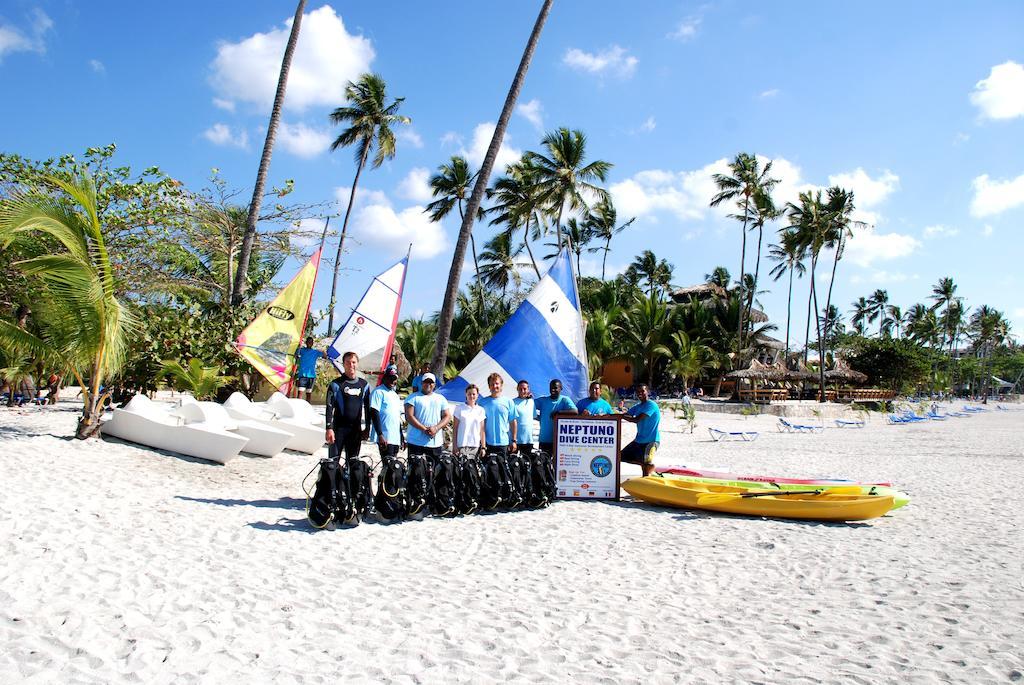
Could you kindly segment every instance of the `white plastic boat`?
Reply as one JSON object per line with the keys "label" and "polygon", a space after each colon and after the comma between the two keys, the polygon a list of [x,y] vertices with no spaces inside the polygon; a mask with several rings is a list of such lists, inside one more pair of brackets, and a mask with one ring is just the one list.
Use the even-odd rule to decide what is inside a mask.
{"label": "white plastic boat", "polygon": [[266,403],[253,403],[243,394],[236,392],[229,397],[222,407],[235,419],[253,421],[275,429],[288,432],[292,436],[286,445],[287,449],[313,454],[324,445],[325,427],[312,405],[302,399],[290,399],[279,393],[274,393]]}
{"label": "white plastic boat", "polygon": [[183,417],[187,421],[200,421],[210,425],[219,425],[250,439],[243,449],[246,453],[260,456],[271,457],[280,453],[293,438],[293,433],[254,420],[232,417],[224,406],[215,402],[197,401],[189,396],[184,396],[181,401],[181,406],[170,413]]}
{"label": "white plastic boat", "polygon": [[219,423],[203,421],[202,412],[197,413],[189,411],[184,416],[177,413],[181,408],[168,409],[151,401],[146,395],[138,394],[125,407],[114,409],[112,416],[102,424],[101,433],[146,446],[162,449],[223,464],[238,456],[239,452],[249,443],[249,439]]}

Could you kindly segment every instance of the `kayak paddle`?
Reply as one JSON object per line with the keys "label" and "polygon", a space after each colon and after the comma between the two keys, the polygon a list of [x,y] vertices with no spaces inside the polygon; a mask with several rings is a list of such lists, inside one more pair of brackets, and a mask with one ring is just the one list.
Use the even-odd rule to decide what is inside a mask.
{"label": "kayak paddle", "polygon": [[849,486],[824,489],[785,491],[781,490],[760,492],[719,493],[710,492],[697,494],[697,503],[703,505],[709,505],[723,503],[736,499],[740,499],[771,496],[775,497],[782,496],[807,495],[837,494],[844,495],[860,495],[862,490],[861,486]]}

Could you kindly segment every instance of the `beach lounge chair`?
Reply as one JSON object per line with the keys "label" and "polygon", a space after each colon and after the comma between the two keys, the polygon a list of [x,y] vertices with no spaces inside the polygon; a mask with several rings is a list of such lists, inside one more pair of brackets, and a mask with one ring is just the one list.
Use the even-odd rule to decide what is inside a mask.
{"label": "beach lounge chair", "polygon": [[899,416],[895,414],[888,414],[887,419],[887,423],[892,424],[903,424],[912,423],[912,421],[902,416]]}
{"label": "beach lounge chair", "polygon": [[947,420],[948,416],[941,414],[934,410],[931,410],[925,414],[925,417],[930,420]]}
{"label": "beach lounge chair", "polygon": [[925,417],[920,416],[908,410],[904,412],[899,416],[909,422],[921,422],[929,420]]}
{"label": "beach lounge chair", "polygon": [[986,409],[979,407],[975,407],[963,406],[962,409],[965,412],[974,413],[978,413],[986,411]]}
{"label": "beach lounge chair", "polygon": [[816,426],[814,425],[800,424],[792,423],[781,417],[779,417],[777,427],[779,432],[800,433],[821,433],[825,427],[821,425]]}
{"label": "beach lounge chair", "polygon": [[253,403],[243,394],[235,392],[225,402],[223,406],[231,416],[237,419],[252,420],[291,434],[292,438],[286,445],[286,449],[312,454],[324,446],[325,428],[312,406],[304,400],[287,398],[279,393],[274,393],[266,403]]}
{"label": "beach lounge chair", "polygon": [[712,428],[708,428],[709,433],[713,441],[715,442],[737,438],[746,442],[751,442],[757,439],[759,432],[755,431],[724,431]]}
{"label": "beach lounge chair", "polygon": [[143,394],[138,394],[123,408],[114,409],[112,416],[102,424],[100,433],[143,445],[179,453],[185,455],[224,464],[236,457],[250,440],[222,424],[204,422],[202,414],[189,410],[181,412],[181,408],[168,409],[153,402]]}
{"label": "beach lounge chair", "polygon": [[170,412],[175,415],[180,416],[187,420],[198,421],[211,425],[219,425],[249,439],[242,451],[259,456],[269,457],[279,454],[294,437],[291,433],[254,420],[233,418],[224,406],[215,402],[198,401],[187,395],[182,397],[180,407]]}
{"label": "beach lounge chair", "polygon": [[835,419],[835,423],[837,428],[864,428],[866,424],[864,420]]}

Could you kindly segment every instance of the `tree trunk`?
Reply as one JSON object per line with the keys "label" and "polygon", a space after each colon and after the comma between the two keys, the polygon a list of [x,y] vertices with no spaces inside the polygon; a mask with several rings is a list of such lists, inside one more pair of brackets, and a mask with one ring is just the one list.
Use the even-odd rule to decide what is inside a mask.
{"label": "tree trunk", "polygon": [[280,74],[252,199],[250,205],[233,286],[230,295],[231,307],[238,306],[247,289],[247,274],[252,248],[255,238],[258,218],[284,99],[291,61],[296,47],[306,0],[299,0],[282,62]]}
{"label": "tree trunk", "polygon": [[560,203],[556,220],[557,238],[558,249],[561,251],[563,244],[562,218],[564,205],[564,201]]}
{"label": "tree trunk", "polygon": [[747,313],[746,317],[748,322],[750,320],[751,312],[754,299],[757,291],[757,287],[759,279],[759,274],[761,251],[763,235],[763,227],[758,225],[759,234],[757,248],[757,256],[754,279],[752,290],[748,297],[747,308]]}
{"label": "tree trunk", "polygon": [[785,357],[785,362],[788,362],[788,358],[790,337],[791,307],[792,301],[793,269],[790,267],[789,274],[789,283],[787,303],[787,317]]}
{"label": "tree trunk", "polygon": [[554,0],[544,0],[507,96],[468,204],[456,244],[444,299],[438,322],[438,337],[432,367],[435,374],[443,374],[446,363],[457,296],[466,246],[498,152],[541,33]]}
{"label": "tree trunk", "polygon": [[741,253],[741,264],[740,273],[738,278],[741,295],[739,310],[737,336],[737,348],[736,352],[738,357],[742,353],[743,345],[744,317],[744,311],[742,293],[744,281],[746,234],[747,218],[749,195],[744,200],[744,218],[742,228]]}
{"label": "tree trunk", "polygon": [[333,335],[334,310],[336,301],[336,289],[341,256],[346,235],[348,222],[353,208],[357,185],[369,151],[369,144],[364,149],[360,160],[350,193],[350,197],[344,218],[333,268],[331,295],[329,303],[329,316],[327,336]]}
{"label": "tree trunk", "polygon": [[[826,305],[825,309],[826,315],[826,325],[829,323],[828,314],[830,310],[831,295],[835,277],[837,266],[842,250],[842,231],[840,233],[834,255],[834,261],[828,290],[826,300]],[[831,324],[834,326],[835,322]]]}
{"label": "tree trunk", "polygon": [[602,261],[602,273],[601,280],[604,281],[606,277],[606,263],[608,254],[610,250],[610,242],[611,238],[609,234],[609,236],[606,240],[606,244]]}
{"label": "tree trunk", "polygon": [[531,249],[529,233],[530,223],[530,217],[532,217],[532,211],[527,220],[524,231],[524,242],[530,258],[533,269],[534,268],[538,281],[541,279],[541,276]]}
{"label": "tree trunk", "polygon": [[[475,245],[475,239],[471,230],[470,235],[471,249],[473,257],[477,287],[478,302],[479,312],[485,324],[487,324],[487,315],[480,286],[480,272],[477,251]],[[464,221],[465,217],[461,199],[458,199],[458,207],[461,221]]]}
{"label": "tree trunk", "polygon": [[[812,307],[813,287],[809,288],[807,312],[807,317],[805,327],[805,341],[804,364],[806,365],[808,361],[809,343],[809,332],[810,328]],[[813,281],[813,265],[812,267],[812,283]]]}
{"label": "tree trunk", "polygon": [[824,367],[825,363],[824,342],[820,318],[818,316],[818,301],[816,295],[816,287],[814,274],[816,265],[816,257],[812,259],[811,274],[811,290],[813,298],[816,330],[818,337],[819,365],[819,402],[824,403],[825,399]]}

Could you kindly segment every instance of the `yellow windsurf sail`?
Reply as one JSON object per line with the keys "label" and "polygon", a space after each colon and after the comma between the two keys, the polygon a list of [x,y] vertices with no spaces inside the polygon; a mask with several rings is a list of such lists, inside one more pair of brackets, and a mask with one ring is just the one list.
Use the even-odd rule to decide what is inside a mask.
{"label": "yellow windsurf sail", "polygon": [[234,345],[239,354],[246,359],[269,381],[277,388],[286,388],[290,384],[295,370],[295,353],[300,345],[312,299],[322,247],[312,257],[260,315],[255,318],[240,334]]}

